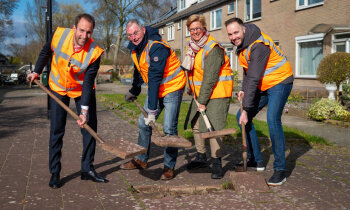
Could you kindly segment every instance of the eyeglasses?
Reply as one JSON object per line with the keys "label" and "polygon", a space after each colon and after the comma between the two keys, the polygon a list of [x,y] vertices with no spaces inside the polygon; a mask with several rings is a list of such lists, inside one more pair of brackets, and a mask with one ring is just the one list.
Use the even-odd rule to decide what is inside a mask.
{"label": "eyeglasses", "polygon": [[129,38],[132,38],[133,36],[137,36],[140,31],[141,30],[138,30],[136,31],[132,34],[127,34],[128,39]]}
{"label": "eyeglasses", "polygon": [[189,30],[191,33],[199,31],[197,32],[199,32],[203,30],[203,28],[198,27],[196,28],[189,29]]}

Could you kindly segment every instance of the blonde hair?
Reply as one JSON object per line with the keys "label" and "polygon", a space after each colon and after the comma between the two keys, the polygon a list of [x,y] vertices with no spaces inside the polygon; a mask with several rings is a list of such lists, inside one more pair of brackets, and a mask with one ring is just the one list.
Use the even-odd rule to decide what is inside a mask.
{"label": "blonde hair", "polygon": [[206,24],[205,17],[203,15],[196,14],[192,15],[187,19],[187,21],[186,25],[189,30],[189,27],[192,23],[197,21],[200,22],[200,23],[202,27],[206,28]]}

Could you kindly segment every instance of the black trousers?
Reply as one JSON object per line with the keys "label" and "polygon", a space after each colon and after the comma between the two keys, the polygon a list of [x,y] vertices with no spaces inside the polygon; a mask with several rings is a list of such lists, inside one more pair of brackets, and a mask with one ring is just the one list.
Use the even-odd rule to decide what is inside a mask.
{"label": "black trousers", "polygon": [[[50,173],[59,173],[61,170],[61,164],[60,162],[62,154],[61,151],[63,144],[63,137],[65,133],[65,129],[66,123],[67,113],[57,102],[50,98],[50,131],[49,154],[49,165]],[[96,142],[94,138],[84,129],[80,129],[83,136],[83,148],[81,162],[81,172],[87,172],[93,169],[93,164],[95,152]],[[95,94],[95,90],[93,90],[93,94],[91,96],[89,108],[88,113],[88,120],[87,124],[94,130],[97,131],[96,99]],[[52,91],[62,102],[68,106],[70,101],[70,97],[60,95]],[[80,101],[81,97],[74,98],[77,111],[79,116],[81,110],[81,106]]]}

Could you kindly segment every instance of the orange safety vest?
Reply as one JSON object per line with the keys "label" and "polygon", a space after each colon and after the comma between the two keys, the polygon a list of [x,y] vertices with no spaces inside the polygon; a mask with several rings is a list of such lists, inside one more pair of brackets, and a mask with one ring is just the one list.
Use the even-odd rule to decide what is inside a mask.
{"label": "orange safety vest", "polygon": [[239,53],[239,62],[246,72],[248,71],[248,66],[250,62],[250,58],[251,48],[255,43],[262,43],[270,48],[271,52],[265,69],[264,75],[261,79],[258,86],[261,91],[264,91],[278,84],[293,74],[292,68],[286,57],[282,52],[275,44],[270,37],[265,34],[266,33],[261,32],[261,36],[255,41],[247,48],[243,50]]}
{"label": "orange safety vest", "polygon": [[148,84],[148,71],[150,64],[150,58],[149,53],[151,48],[154,43],[159,43],[170,49],[171,53],[167,60],[166,66],[165,67],[162,81],[159,87],[159,92],[158,97],[161,98],[172,92],[176,91],[184,87],[186,83],[186,79],[185,74],[182,70],[180,61],[178,59],[173,49],[169,45],[169,44],[162,40],[158,41],[149,40],[147,44],[140,57],[140,60],[138,61],[135,51],[132,51],[132,59],[137,69],[140,73],[144,81],[144,82]]}
{"label": "orange safety vest", "polygon": [[[204,60],[208,53],[217,45],[224,50],[224,49],[210,34],[205,45],[196,55],[194,61],[194,65],[193,69],[189,74],[189,80],[190,86],[193,92],[195,91],[197,97],[199,94],[203,79],[203,73],[205,68],[204,65]],[[233,88],[233,73],[230,67],[229,57],[225,54],[225,63],[221,67],[218,79],[210,97],[210,99],[231,97]],[[188,44],[186,47],[187,48]]]}
{"label": "orange safety vest", "polygon": [[73,45],[74,33],[72,29],[58,27],[54,34],[52,39],[51,48],[53,51],[53,55],[51,65],[51,70],[49,78],[49,84],[51,89],[61,95],[66,95],[72,98],[80,97],[82,93],[82,88],[85,72],[88,66],[100,57],[103,52],[101,48],[97,46],[95,42],[91,38],[85,45],[81,50],[74,52]]}

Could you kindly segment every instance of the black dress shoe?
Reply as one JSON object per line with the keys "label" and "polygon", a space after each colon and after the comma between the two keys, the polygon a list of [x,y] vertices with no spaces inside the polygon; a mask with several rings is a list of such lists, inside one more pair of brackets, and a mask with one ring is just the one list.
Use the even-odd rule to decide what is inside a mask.
{"label": "black dress shoe", "polygon": [[100,175],[95,172],[97,171],[91,170],[88,172],[82,172],[81,175],[81,180],[92,180],[94,182],[101,182],[106,183],[109,181]]}
{"label": "black dress shoe", "polygon": [[51,175],[51,180],[50,178],[49,186],[54,189],[60,188],[61,186],[60,178],[60,174],[59,173],[55,173]]}

